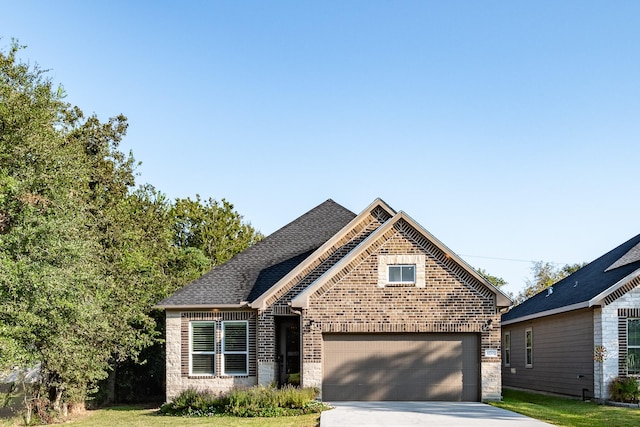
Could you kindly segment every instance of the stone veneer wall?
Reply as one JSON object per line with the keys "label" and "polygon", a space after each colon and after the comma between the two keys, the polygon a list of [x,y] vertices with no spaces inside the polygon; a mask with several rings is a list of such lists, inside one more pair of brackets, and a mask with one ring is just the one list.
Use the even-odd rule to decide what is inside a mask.
{"label": "stone veneer wall", "polygon": [[[596,309],[594,316],[594,341],[595,345],[602,345],[606,348],[607,356],[603,363],[594,362],[594,394],[596,398],[607,399],[609,395],[608,390],[608,385],[613,379],[619,375],[624,375],[626,372],[621,372],[620,359],[620,328],[625,327],[624,320],[620,322],[621,317],[620,314],[627,310],[640,309],[640,278],[637,278],[629,283],[630,290],[618,298],[611,301],[601,309]],[[600,378],[604,387],[600,388]],[[622,336],[626,336],[625,332]]]}
{"label": "stone veneer wall", "polygon": [[[304,311],[303,330],[303,385],[317,385],[321,377],[323,333],[334,332],[372,333],[379,332],[395,333],[414,332],[479,333],[481,345],[481,400],[501,399],[500,352],[500,316],[495,307],[495,295],[483,285],[454,263],[444,254],[407,224],[401,221],[382,238],[340,272],[311,298],[309,308]],[[413,286],[378,287],[378,255],[388,256],[392,254],[416,255],[425,254],[425,289]],[[499,357],[485,357],[484,349],[496,349]],[[305,371],[311,378],[305,377]]]}

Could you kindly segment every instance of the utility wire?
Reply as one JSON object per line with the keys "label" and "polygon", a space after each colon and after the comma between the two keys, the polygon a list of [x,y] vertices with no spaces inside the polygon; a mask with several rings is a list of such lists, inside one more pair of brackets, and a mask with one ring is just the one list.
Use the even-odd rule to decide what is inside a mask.
{"label": "utility wire", "polygon": [[[494,257],[474,255],[470,255],[458,254],[462,257],[488,259],[504,261],[517,262],[530,263],[534,263],[542,261],[543,260],[530,260],[518,259],[508,258]],[[551,264],[560,265],[564,265],[568,263],[566,263],[546,261],[543,261]]]}

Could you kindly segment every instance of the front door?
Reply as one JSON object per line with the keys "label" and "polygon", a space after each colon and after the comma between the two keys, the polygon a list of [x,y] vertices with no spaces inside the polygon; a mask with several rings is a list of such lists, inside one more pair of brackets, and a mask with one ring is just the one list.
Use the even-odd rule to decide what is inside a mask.
{"label": "front door", "polygon": [[287,384],[296,385],[300,385],[300,338],[299,317],[283,317],[277,318],[278,360],[278,367],[279,371],[278,380],[279,385],[282,386]]}

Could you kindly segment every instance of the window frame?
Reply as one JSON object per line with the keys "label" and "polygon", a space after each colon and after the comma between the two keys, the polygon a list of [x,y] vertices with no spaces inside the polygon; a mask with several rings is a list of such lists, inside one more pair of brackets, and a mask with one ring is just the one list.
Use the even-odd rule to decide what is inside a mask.
{"label": "window frame", "polygon": [[[627,375],[631,376],[636,377],[640,376],[640,367],[632,372],[630,369],[629,357],[630,355],[630,349],[636,349],[640,353],[640,343],[633,345],[630,344],[630,340],[629,327],[630,321],[634,321],[638,322],[638,327],[640,327],[640,318],[634,317],[629,317],[626,322],[627,332],[626,336],[627,340],[627,344],[626,365]],[[640,365],[640,363],[636,364]]]}
{"label": "window frame", "polygon": [[[246,320],[230,320],[221,322],[221,328],[222,338],[220,355],[221,353],[220,374],[223,376],[249,376],[249,322]],[[243,324],[245,328],[245,351],[228,351],[225,349],[226,341],[226,330],[225,328],[227,324]],[[244,372],[227,373],[225,368],[226,362],[225,364],[226,355],[231,355],[233,354],[243,354],[245,357],[245,368]]]}
{"label": "window frame", "polygon": [[[189,376],[215,376],[217,368],[216,358],[216,346],[217,340],[216,338],[217,326],[215,321],[203,320],[198,320],[194,321],[190,321],[189,324]],[[194,351],[193,348],[194,341],[193,336],[193,327],[198,324],[202,324],[211,325],[213,328],[213,349],[210,351]],[[206,373],[195,373],[193,370],[193,354],[198,355],[209,355],[213,356],[213,368],[212,372]]]}
{"label": "window frame", "polygon": [[[525,348],[525,368],[533,368],[533,332],[531,327],[525,329],[525,340],[524,344]],[[530,338],[527,337],[530,336]]]}
{"label": "window frame", "polygon": [[[417,268],[416,264],[403,263],[401,264],[387,264],[387,283],[393,285],[412,284],[416,284]],[[413,276],[412,280],[407,281],[403,279],[403,267],[411,267],[413,271]],[[391,268],[400,268],[400,276],[401,280],[397,281],[391,281]]]}
{"label": "window frame", "polygon": [[510,331],[506,331],[504,335],[504,366],[506,367],[510,367],[511,355],[511,335]]}

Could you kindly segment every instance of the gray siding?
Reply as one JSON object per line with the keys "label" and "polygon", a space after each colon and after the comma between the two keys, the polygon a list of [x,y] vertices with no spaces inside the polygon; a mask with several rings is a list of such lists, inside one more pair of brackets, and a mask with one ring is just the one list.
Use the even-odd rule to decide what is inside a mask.
{"label": "gray siding", "polygon": [[[502,366],[502,385],[508,387],[514,387],[582,397],[583,389],[587,389],[587,396],[593,396],[594,373],[593,350],[594,346],[593,333],[593,310],[586,309],[502,326],[502,334],[511,333],[511,362],[509,367]],[[525,330],[530,327],[533,332],[533,366],[529,368],[525,367]]]}

